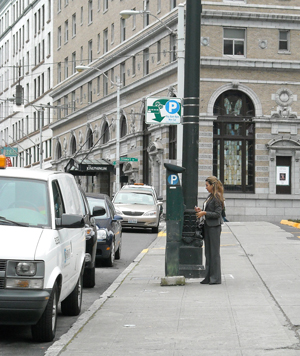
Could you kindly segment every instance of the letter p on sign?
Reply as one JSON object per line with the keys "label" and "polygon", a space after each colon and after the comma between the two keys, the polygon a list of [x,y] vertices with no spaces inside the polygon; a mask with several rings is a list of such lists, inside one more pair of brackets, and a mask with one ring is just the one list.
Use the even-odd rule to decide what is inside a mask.
{"label": "letter p on sign", "polygon": [[178,176],[174,174],[172,174],[168,177],[168,181],[170,185],[176,185],[178,182]]}

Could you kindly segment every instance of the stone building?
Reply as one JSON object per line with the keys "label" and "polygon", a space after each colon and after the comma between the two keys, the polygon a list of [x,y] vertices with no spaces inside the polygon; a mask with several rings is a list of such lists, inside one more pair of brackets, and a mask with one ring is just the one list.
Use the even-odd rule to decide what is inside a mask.
{"label": "stone building", "polygon": [[[178,1],[162,0],[139,1],[93,0],[82,2],[61,0],[55,1],[53,21],[54,30],[54,87],[51,95],[57,108],[53,125],[53,168],[64,169],[68,164],[74,170],[82,169],[89,170],[80,180],[87,191],[102,192],[112,195],[116,191],[114,168],[114,161],[118,161],[118,144],[119,148],[121,182],[144,182],[155,186],[159,194],[165,196],[165,171],[163,164],[180,162],[176,152],[179,128],[174,125],[145,125],[146,98],[179,96],[177,73],[178,53],[177,49]],[[214,173],[224,184],[228,217],[230,221],[259,220],[279,221],[283,218],[299,218],[300,199],[299,174],[300,165],[299,106],[298,98],[299,77],[300,7],[296,0],[217,0],[202,2],[201,35],[199,139],[199,205],[206,196],[203,180]],[[124,21],[119,12],[126,9],[145,10],[150,12],[132,16]],[[117,126],[117,88],[120,80],[120,122]],[[91,67],[78,74],[76,69],[80,65]],[[137,163],[125,159],[138,158]]]}
{"label": "stone building", "polygon": [[[53,116],[51,107],[52,101],[50,94],[53,84],[52,79],[53,75],[52,70],[53,59],[52,54],[52,4],[52,0],[2,0],[0,4],[0,148],[8,147],[15,156],[11,157],[13,166],[51,169],[52,131],[49,127]],[[17,89],[18,85],[22,96],[21,105],[16,105]]]}

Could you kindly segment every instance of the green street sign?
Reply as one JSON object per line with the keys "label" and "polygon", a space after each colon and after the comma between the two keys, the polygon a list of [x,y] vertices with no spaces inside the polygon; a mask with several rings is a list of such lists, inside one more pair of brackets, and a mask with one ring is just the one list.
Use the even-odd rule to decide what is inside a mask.
{"label": "green street sign", "polygon": [[1,154],[3,154],[7,157],[14,157],[18,156],[18,148],[10,147],[3,147],[1,150]]}
{"label": "green street sign", "polygon": [[[138,158],[126,157],[120,157],[120,162],[137,162],[138,160]],[[113,165],[116,165],[116,161],[113,161]]]}
{"label": "green street sign", "polygon": [[181,98],[148,98],[147,101],[146,124],[181,124],[181,111],[182,113]]}

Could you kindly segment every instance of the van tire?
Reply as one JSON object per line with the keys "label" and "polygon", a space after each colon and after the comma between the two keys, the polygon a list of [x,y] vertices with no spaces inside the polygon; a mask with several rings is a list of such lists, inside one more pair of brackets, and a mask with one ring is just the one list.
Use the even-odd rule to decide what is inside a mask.
{"label": "van tire", "polygon": [[58,299],[58,290],[57,283],[55,282],[49,299],[46,307],[40,319],[36,325],[32,325],[31,328],[32,336],[34,341],[43,342],[49,342],[53,340],[55,336],[56,330],[57,319]]}
{"label": "van tire", "polygon": [[93,288],[95,285],[95,267],[91,268],[85,268],[83,278],[83,287],[88,288]]}
{"label": "van tire", "polygon": [[155,227],[153,227],[152,230],[153,233],[158,233],[159,229],[159,226]]}
{"label": "van tire", "polygon": [[62,314],[69,316],[78,316],[81,310],[82,299],[83,279],[83,273],[81,272],[78,280],[75,286],[75,287],[68,297],[64,299],[61,303],[61,308]]}

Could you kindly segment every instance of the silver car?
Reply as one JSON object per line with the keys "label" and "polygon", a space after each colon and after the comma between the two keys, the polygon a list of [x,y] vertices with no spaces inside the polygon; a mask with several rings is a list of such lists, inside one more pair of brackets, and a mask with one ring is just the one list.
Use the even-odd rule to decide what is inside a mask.
{"label": "silver car", "polygon": [[154,233],[158,232],[159,223],[160,215],[160,209],[162,202],[157,201],[154,195],[150,191],[139,189],[131,189],[121,189],[114,197],[113,201],[117,214],[123,216],[122,226],[128,227],[151,228]]}

